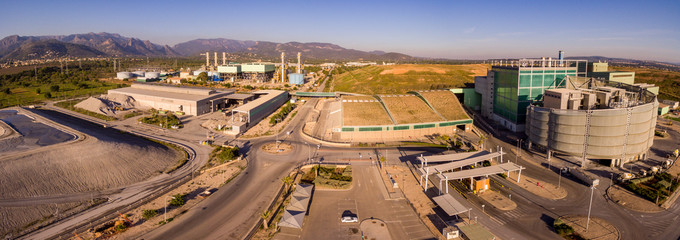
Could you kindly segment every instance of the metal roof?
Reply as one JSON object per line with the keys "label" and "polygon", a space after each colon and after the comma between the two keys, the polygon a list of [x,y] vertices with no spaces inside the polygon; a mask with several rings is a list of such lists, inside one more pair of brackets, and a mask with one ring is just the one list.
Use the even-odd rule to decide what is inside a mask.
{"label": "metal roof", "polygon": [[510,171],[516,171],[525,168],[521,166],[511,162],[507,162],[502,164],[489,166],[490,167],[482,167],[473,169],[454,172],[447,173],[443,173],[438,175],[441,180],[445,179],[452,180],[468,178],[476,177],[481,176],[486,176],[500,173],[504,173]]}
{"label": "metal roof", "polygon": [[302,226],[305,214],[304,212],[286,210],[283,215],[278,225],[278,226],[283,227],[298,228],[302,228]]}
{"label": "metal roof", "polygon": [[477,151],[473,152],[468,152],[449,154],[442,155],[422,156],[417,158],[419,161],[424,162],[430,163],[447,162],[455,161],[463,159],[480,155],[486,154],[490,153],[487,151]]}
{"label": "metal roof", "polygon": [[219,96],[228,95],[233,93],[233,90],[217,92],[208,95],[200,94],[180,93],[176,92],[162,91],[149,89],[126,87],[127,88],[112,89],[107,92],[110,94],[118,94],[129,95],[135,97],[131,95],[141,95],[155,97],[170,99],[184,100],[189,101],[199,101],[204,99],[213,98]]}
{"label": "metal roof", "polygon": [[306,212],[307,210],[310,199],[310,197],[306,196],[294,196],[296,195],[292,196],[288,205],[286,209],[291,211],[295,211]]}
{"label": "metal roof", "polygon": [[262,94],[263,95],[254,100],[236,108],[231,111],[248,113],[253,109],[263,104],[276,97],[285,93],[286,93],[286,91],[274,90],[261,90],[259,91],[253,92],[253,94],[258,94],[258,95]]}
{"label": "metal roof", "polygon": [[498,152],[486,153],[486,154],[470,158],[452,162],[439,165],[431,166],[427,166],[435,171],[431,171],[431,173],[436,172],[443,172],[459,168],[488,160],[506,154],[502,152]]}
{"label": "metal roof", "polygon": [[311,197],[314,186],[315,185],[307,184],[297,184],[296,187],[295,191],[293,194],[293,196],[300,196]]}
{"label": "metal roof", "polygon": [[480,225],[478,224],[472,224],[470,225],[457,225],[458,229],[468,238],[466,239],[475,240],[490,240],[495,239],[497,238],[486,229]]}
{"label": "metal roof", "polygon": [[431,198],[450,216],[456,215],[462,213],[463,213],[470,210],[470,209],[462,205],[462,203],[458,202],[454,197],[448,194],[446,194]]}
{"label": "metal roof", "polygon": [[228,99],[242,100],[253,97],[255,95],[251,94],[247,94],[237,93],[233,93],[235,94],[231,94],[226,97]]}

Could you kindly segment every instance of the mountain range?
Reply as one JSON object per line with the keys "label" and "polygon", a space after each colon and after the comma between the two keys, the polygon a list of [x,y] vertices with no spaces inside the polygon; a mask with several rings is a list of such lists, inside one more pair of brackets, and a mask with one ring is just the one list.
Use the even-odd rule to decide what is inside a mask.
{"label": "mountain range", "polygon": [[197,39],[177,44],[173,46],[155,44],[147,40],[122,36],[118,34],[101,32],[103,33],[94,33],[48,36],[22,36],[14,35],[3,38],[0,42],[0,61],[14,60],[46,59],[58,57],[128,57],[143,56],[162,57],[195,56],[201,53],[208,52],[247,53],[262,57],[273,58],[279,57],[281,52],[288,52],[290,58],[294,58],[296,52],[301,52],[306,59],[327,60],[352,60],[393,61],[407,61],[417,59],[401,53],[388,53],[381,51],[374,51],[368,52],[344,48],[334,44],[326,43],[301,43],[297,42],[279,43],[263,41],[244,41],[221,38],[211,39]]}

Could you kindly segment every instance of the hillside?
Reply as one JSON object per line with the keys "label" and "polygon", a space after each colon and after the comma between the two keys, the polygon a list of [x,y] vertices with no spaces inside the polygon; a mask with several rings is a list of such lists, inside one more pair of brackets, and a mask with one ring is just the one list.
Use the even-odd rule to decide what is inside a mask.
{"label": "hillside", "polygon": [[402,65],[372,66],[349,70],[333,77],[333,91],[349,92],[367,94],[402,94],[411,91],[463,87],[468,83],[474,83],[474,76],[485,75],[488,65],[481,64],[455,65],[424,64],[420,65],[407,64]]}
{"label": "hillside", "polygon": [[660,91],[659,98],[680,101],[680,72],[676,71],[634,67],[610,66],[610,70],[623,71],[631,71],[635,72],[635,83],[649,83],[654,84],[660,87]]}
{"label": "hillside", "polygon": [[19,60],[23,60],[41,58],[75,57],[96,57],[106,55],[102,52],[87,46],[76,44],[60,42],[60,41],[52,39],[43,40],[29,41],[23,44],[19,47],[1,58],[1,60],[12,59]]}

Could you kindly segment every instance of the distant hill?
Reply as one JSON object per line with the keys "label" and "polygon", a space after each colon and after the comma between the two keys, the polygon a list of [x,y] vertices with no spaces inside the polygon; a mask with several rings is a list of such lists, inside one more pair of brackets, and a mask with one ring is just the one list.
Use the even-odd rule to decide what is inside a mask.
{"label": "distant hill", "polygon": [[[106,33],[88,33],[86,34],[58,35],[59,36],[19,36],[15,35],[6,37],[0,40],[0,58],[9,59],[6,55],[24,45],[35,41],[52,39],[61,42],[86,46],[97,50],[101,52],[106,56],[179,56],[171,47],[154,44],[147,40],[145,41],[135,38],[124,37],[118,34]],[[25,59],[29,56],[17,56],[15,55],[10,58],[17,59]],[[43,58],[46,56],[30,56],[35,58]],[[71,55],[74,57],[86,57],[85,55],[81,56],[77,55]]]}
{"label": "distant hill", "polygon": [[208,51],[214,51],[232,53],[251,53],[256,55],[274,58],[279,57],[281,52],[287,52],[287,58],[295,58],[298,51],[301,52],[305,59],[328,60],[367,60],[378,61],[382,60],[389,61],[403,61],[414,60],[415,58],[404,54],[396,53],[387,53],[380,51],[367,52],[344,48],[334,44],[326,43],[303,43],[297,42],[279,43],[263,41],[243,41],[220,38],[216,39],[199,39],[186,42],[175,45],[174,49],[178,52],[186,56],[193,56]]}
{"label": "distant hill", "polygon": [[24,60],[40,58],[76,57],[93,57],[104,56],[105,53],[84,45],[61,42],[54,39],[46,39],[44,40],[30,40],[22,44],[17,48],[3,56],[1,59],[4,60],[9,59]]}
{"label": "distant hill", "polygon": [[[351,61],[356,60],[379,61],[412,61],[418,58],[399,53],[386,53],[382,51],[375,51],[367,52],[351,49],[347,49],[331,43],[301,43],[297,42],[281,43],[262,41],[245,41],[221,38],[211,39],[197,39],[177,44],[173,47],[156,44],[146,40],[122,36],[118,34],[102,32],[103,33],[94,33],[48,36],[21,36],[15,35],[6,37],[0,40],[0,59],[14,59],[21,60],[46,58],[53,55],[40,55],[38,51],[28,55],[23,55],[27,47],[35,47],[23,45],[45,40],[54,40],[65,43],[80,45],[99,51],[105,56],[123,57],[128,56],[154,56],[161,57],[184,56],[194,56],[207,51],[245,54],[260,58],[278,59],[282,51],[287,53],[289,59],[294,59],[297,52],[302,52],[305,59],[324,60],[346,60]],[[82,57],[91,56],[91,52],[84,51],[82,56],[80,51],[73,51],[67,56],[76,57]],[[9,54],[19,49],[24,49],[13,54]],[[55,42],[51,42],[52,46],[56,47]]]}
{"label": "distant hill", "polygon": [[622,58],[613,58],[601,56],[575,56],[573,57],[566,57],[566,59],[571,59],[588,60],[588,62],[608,62],[612,66],[632,67],[651,68],[663,70],[680,71],[680,64],[661,62],[657,61],[643,60],[630,59]]}

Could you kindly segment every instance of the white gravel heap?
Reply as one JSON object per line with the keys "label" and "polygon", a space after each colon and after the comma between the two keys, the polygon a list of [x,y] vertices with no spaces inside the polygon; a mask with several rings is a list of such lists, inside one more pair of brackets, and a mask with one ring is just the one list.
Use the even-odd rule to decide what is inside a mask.
{"label": "white gravel heap", "polygon": [[116,112],[116,107],[120,107],[124,109],[131,109],[137,107],[137,103],[135,99],[131,97],[126,95],[114,94],[108,95],[103,95],[99,97],[91,97],[73,106],[84,109],[85,110],[109,116],[115,116]]}

